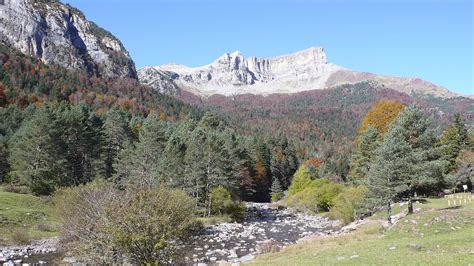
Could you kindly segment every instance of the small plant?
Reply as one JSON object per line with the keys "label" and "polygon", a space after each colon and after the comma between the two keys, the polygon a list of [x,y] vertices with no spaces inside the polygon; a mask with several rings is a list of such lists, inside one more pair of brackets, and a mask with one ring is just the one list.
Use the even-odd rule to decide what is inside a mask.
{"label": "small plant", "polygon": [[47,224],[39,224],[37,225],[37,229],[38,231],[47,232],[54,232],[55,230],[56,229],[52,226]]}
{"label": "small plant", "polygon": [[8,184],[3,187],[3,191],[6,192],[21,194],[28,194],[31,192],[29,188],[25,186],[21,186],[12,184]]}
{"label": "small plant", "polygon": [[14,242],[15,243],[23,245],[26,245],[30,243],[30,238],[29,234],[26,229],[22,228],[15,230],[12,236],[12,239]]}
{"label": "small plant", "polygon": [[272,202],[276,202],[282,199],[284,195],[282,187],[280,181],[279,182],[278,178],[274,178],[272,183],[271,190],[271,198]]}
{"label": "small plant", "polygon": [[230,216],[232,220],[238,222],[242,222],[245,218],[246,208],[244,204],[243,203],[239,203],[231,206],[228,208],[227,212]]}
{"label": "small plant", "polygon": [[280,243],[274,240],[268,240],[257,244],[256,249],[259,254],[269,253],[278,252],[282,249],[282,247]]}

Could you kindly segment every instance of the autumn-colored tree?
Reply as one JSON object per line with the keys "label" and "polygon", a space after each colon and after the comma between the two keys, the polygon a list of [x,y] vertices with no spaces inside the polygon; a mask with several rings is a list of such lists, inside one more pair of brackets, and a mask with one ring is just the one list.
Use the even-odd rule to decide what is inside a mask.
{"label": "autumn-colored tree", "polygon": [[372,106],[372,107],[367,113],[361,123],[358,133],[357,138],[371,125],[377,129],[378,133],[382,136],[387,132],[389,127],[390,123],[394,121],[400,112],[404,110],[405,106],[401,103],[397,101],[393,100],[380,100]]}
{"label": "autumn-colored tree", "polygon": [[6,106],[7,102],[7,98],[5,94],[5,88],[4,86],[0,84],[0,107],[2,107]]}
{"label": "autumn-colored tree", "polygon": [[323,162],[320,158],[314,157],[315,158],[311,158],[305,161],[305,163],[308,167],[312,167],[319,168]]}

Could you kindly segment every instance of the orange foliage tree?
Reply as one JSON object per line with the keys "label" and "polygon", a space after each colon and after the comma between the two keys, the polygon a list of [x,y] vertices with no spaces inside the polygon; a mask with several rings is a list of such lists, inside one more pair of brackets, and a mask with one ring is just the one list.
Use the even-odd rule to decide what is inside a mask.
{"label": "orange foliage tree", "polygon": [[371,125],[377,129],[380,135],[384,135],[388,130],[390,123],[394,121],[400,112],[404,110],[405,106],[398,101],[392,100],[381,100],[376,102],[372,107],[367,113],[361,123],[361,126],[358,131],[357,138]]}

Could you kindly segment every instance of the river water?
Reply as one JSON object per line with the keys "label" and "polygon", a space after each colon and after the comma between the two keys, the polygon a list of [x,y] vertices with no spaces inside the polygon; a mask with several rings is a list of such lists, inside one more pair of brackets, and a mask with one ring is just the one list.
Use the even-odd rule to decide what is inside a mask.
{"label": "river water", "polygon": [[[293,244],[306,237],[314,235],[326,235],[334,233],[339,227],[339,223],[334,221],[329,220],[321,216],[315,216],[300,214],[288,209],[277,208],[268,203],[246,203],[247,207],[246,219],[241,223],[224,223],[208,226],[202,235],[195,237],[193,244],[189,245],[185,247],[185,259],[188,265],[199,264],[197,263],[215,264],[222,262],[229,262],[231,263],[249,261],[259,254],[271,251],[277,251],[288,245]],[[40,261],[46,262],[48,264],[57,264],[61,262],[64,256],[59,253],[48,253],[44,254],[33,255],[28,258],[22,258],[23,263],[36,264]]]}

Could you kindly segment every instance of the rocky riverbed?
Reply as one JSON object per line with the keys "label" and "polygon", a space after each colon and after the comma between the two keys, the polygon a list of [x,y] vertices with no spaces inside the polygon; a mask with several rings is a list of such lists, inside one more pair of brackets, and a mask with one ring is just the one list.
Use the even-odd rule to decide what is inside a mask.
{"label": "rocky riverbed", "polygon": [[33,240],[29,245],[21,246],[12,246],[4,247],[0,246],[0,265],[42,265],[50,263],[57,262],[56,259],[61,256],[58,252],[59,241],[59,237],[54,237],[45,239],[37,240]]}
{"label": "rocky riverbed", "polygon": [[309,236],[320,235],[330,235],[336,233],[340,225],[338,221],[332,221],[320,216],[313,216],[297,213],[289,209],[274,207],[270,204],[266,203],[247,203],[247,214],[244,223],[223,223],[214,225],[207,227],[203,235],[196,237],[196,241],[188,253],[186,258],[190,265],[199,263],[216,264],[227,262],[233,263],[247,261],[253,259],[256,255],[268,252],[277,251],[286,246],[295,243],[299,240]]}
{"label": "rocky riverbed", "polygon": [[[229,263],[237,263],[252,260],[256,255],[269,252],[275,252],[280,250],[284,247],[302,240],[320,236],[327,236],[341,233],[339,222],[330,220],[321,216],[314,216],[298,213],[290,209],[278,207],[268,203],[246,203],[247,209],[245,220],[241,223],[223,223],[207,226],[203,234],[195,237],[193,245],[186,246],[186,260],[189,265],[195,265]],[[42,240],[35,240],[29,246],[7,247],[0,247],[0,265],[5,262],[9,265],[25,263],[29,265],[54,264],[70,264],[74,261],[62,261],[62,255],[58,253],[59,238],[50,238]]]}

